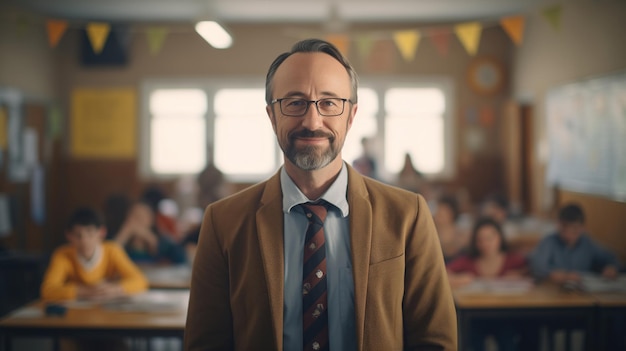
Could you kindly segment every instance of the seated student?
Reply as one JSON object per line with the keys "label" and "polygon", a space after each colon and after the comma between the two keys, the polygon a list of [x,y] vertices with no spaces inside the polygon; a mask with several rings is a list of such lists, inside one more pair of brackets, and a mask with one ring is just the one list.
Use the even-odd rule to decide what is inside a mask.
{"label": "seated student", "polygon": [[567,204],[560,209],[558,215],[558,231],[544,238],[531,254],[530,261],[533,274],[538,280],[549,280],[559,284],[568,283],[575,283],[581,281],[581,273],[590,272],[596,272],[607,278],[615,278],[618,274],[619,262],[613,254],[593,241],[585,232],[585,217],[582,208],[575,204]]}
{"label": "seated student", "polygon": [[505,238],[509,239],[519,234],[519,229],[515,223],[510,218],[509,200],[504,196],[499,194],[492,194],[485,199],[481,208],[481,215],[487,217],[493,218],[502,228]]}
{"label": "seated student", "polygon": [[186,263],[186,256],[184,248],[175,242],[170,238],[162,234],[156,229],[155,222],[155,214],[149,205],[143,202],[138,202],[132,205],[127,217],[120,230],[115,237],[115,241],[125,248],[130,258],[137,263],[146,263],[151,264],[155,263],[178,264]]}
{"label": "seated student", "polygon": [[450,283],[453,288],[469,284],[477,278],[521,278],[525,276],[527,272],[527,264],[526,259],[522,256],[508,251],[506,241],[502,230],[498,222],[491,218],[486,217],[478,220],[474,226],[471,235],[468,254],[460,257],[447,264],[448,275]]}
{"label": "seated student", "polygon": [[459,217],[459,208],[458,201],[453,196],[441,196],[438,200],[433,216],[439,237],[440,242],[444,257],[444,261],[448,263],[462,254],[467,249],[469,238],[469,231],[460,229],[457,225],[457,221]]}
{"label": "seated student", "polygon": [[41,296],[44,300],[55,301],[78,299],[107,299],[145,291],[148,286],[147,280],[141,272],[129,258],[122,248],[113,242],[103,241],[106,235],[106,230],[100,217],[92,208],[78,208],[71,216],[67,225],[66,236],[69,243],[56,249],[52,256],[41,286]]}
{"label": "seated student", "polygon": [[[503,232],[498,222],[491,218],[486,217],[478,220],[473,227],[468,254],[456,259],[447,265],[448,275],[451,286],[457,288],[469,284],[477,278],[523,279],[527,272],[527,260],[522,256],[508,251]],[[472,323],[469,342],[474,350],[485,350],[485,340],[488,335],[493,335],[499,351],[506,351],[523,350],[517,339],[524,342],[524,338],[528,338],[523,331],[511,327],[509,321],[499,321],[479,320]]]}

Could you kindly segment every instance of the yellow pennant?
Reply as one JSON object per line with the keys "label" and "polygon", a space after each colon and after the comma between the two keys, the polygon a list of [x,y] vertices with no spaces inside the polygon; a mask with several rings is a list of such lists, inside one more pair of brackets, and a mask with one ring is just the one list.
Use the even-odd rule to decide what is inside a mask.
{"label": "yellow pennant", "polygon": [[416,30],[405,30],[403,31],[397,31],[393,33],[393,37],[394,41],[401,53],[404,60],[409,62],[414,60],[416,52],[421,36],[420,32]]}
{"label": "yellow pennant", "polygon": [[88,23],[86,28],[88,37],[93,49],[96,54],[100,54],[102,52],[110,31],[110,27],[109,23],[95,22]]}
{"label": "yellow pennant", "polygon": [[516,45],[518,46],[522,44],[525,25],[525,17],[521,16],[511,16],[503,18],[499,21],[502,27]]}
{"label": "yellow pennant", "polygon": [[59,20],[51,19],[46,21],[46,25],[47,29],[49,45],[53,48],[56,47],[66,30],[68,26],[68,22],[64,20]]}
{"label": "yellow pennant", "polygon": [[542,12],[542,13],[544,17],[550,24],[555,30],[559,30],[560,28],[562,9],[562,6],[558,4],[556,5],[545,8]]}
{"label": "yellow pennant", "polygon": [[341,34],[329,34],[331,35],[327,35],[325,39],[330,43],[334,45],[344,56],[348,56],[349,43],[349,39],[347,35]]}
{"label": "yellow pennant", "polygon": [[149,27],[147,30],[147,35],[148,43],[151,54],[155,54],[159,53],[163,45],[165,39],[168,33],[168,29],[165,27]]}
{"label": "yellow pennant", "polygon": [[478,22],[469,22],[456,25],[454,28],[456,34],[459,39],[468,53],[472,56],[476,54],[480,40],[482,28],[482,25]]}

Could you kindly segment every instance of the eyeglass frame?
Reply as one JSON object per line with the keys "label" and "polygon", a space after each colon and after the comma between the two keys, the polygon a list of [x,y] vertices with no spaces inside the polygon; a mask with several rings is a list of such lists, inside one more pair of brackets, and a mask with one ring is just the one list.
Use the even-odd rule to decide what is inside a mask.
{"label": "eyeglass frame", "polygon": [[[350,99],[334,97],[323,98],[316,100],[309,100],[301,98],[291,97],[286,97],[284,98],[280,98],[274,99],[270,101],[270,105],[277,103],[279,103],[279,108],[281,113],[286,116],[291,117],[301,117],[305,115],[308,111],[310,105],[315,104],[317,112],[320,116],[327,117],[336,117],[342,115],[345,111],[345,103],[348,102],[352,104],[354,102]],[[302,114],[296,115],[283,113],[281,101],[289,99],[294,100],[299,100],[307,103],[305,108]],[[338,100],[342,101],[342,109],[340,113],[331,115],[325,114],[320,111],[318,103],[324,100],[330,100]]]}

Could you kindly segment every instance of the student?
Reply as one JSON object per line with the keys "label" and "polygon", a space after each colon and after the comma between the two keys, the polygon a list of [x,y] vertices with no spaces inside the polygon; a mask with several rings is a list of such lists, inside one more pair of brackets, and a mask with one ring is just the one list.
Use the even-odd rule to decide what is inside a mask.
{"label": "student", "polygon": [[122,248],[112,242],[103,241],[106,235],[106,230],[99,215],[91,208],[82,207],[75,210],[69,219],[66,231],[66,237],[69,243],[58,248],[54,252],[44,277],[41,287],[41,296],[44,300],[53,301],[81,299],[108,299],[141,292],[147,289],[148,284],[146,279],[140,271],[128,257]]}
{"label": "student", "polygon": [[457,224],[460,213],[458,201],[452,196],[441,196],[438,200],[433,215],[439,238],[445,262],[448,263],[463,254],[468,247],[469,237],[469,230],[462,230]]}
{"label": "student", "polygon": [[[476,279],[499,279],[516,280],[523,279],[527,273],[527,260],[522,256],[508,251],[506,242],[502,229],[497,221],[488,216],[477,221],[472,231],[468,254],[456,259],[447,265],[448,275],[451,286],[457,288],[471,283]],[[492,321],[488,320],[478,320],[473,322],[471,326],[470,341],[473,350],[485,350],[485,340],[488,335],[493,335],[500,351],[513,351],[523,349],[517,342],[517,337],[523,335],[528,338],[526,334],[512,328],[510,322],[505,320]]]}
{"label": "student", "polygon": [[581,274],[593,272],[598,273],[607,278],[616,278],[618,274],[619,263],[615,255],[599,245],[588,236],[585,229],[585,216],[581,207],[576,204],[567,204],[560,209],[558,215],[558,231],[544,238],[530,256],[531,267],[534,276],[539,280],[549,280],[558,284],[571,283],[577,283],[581,281]]}
{"label": "student", "polygon": [[412,350],[457,350],[457,325],[455,309],[431,213],[423,196],[387,185],[360,174],[342,159],[341,150],[358,108],[356,72],[335,46],[323,40],[309,39],[296,43],[290,52],[279,55],[270,66],[266,81],[266,111],[284,156],[284,165],[269,179],[210,205],[205,210],[193,269],[185,337],[185,350]]}
{"label": "student", "polygon": [[527,262],[525,257],[515,253],[509,252],[502,228],[498,222],[488,216],[477,221],[472,231],[468,254],[460,257],[454,260],[447,265],[448,275],[451,286],[455,288],[469,284],[477,278],[523,278],[527,273]]}
{"label": "student", "polygon": [[131,208],[120,230],[115,237],[115,241],[121,246],[125,248],[128,255],[134,262],[142,264],[182,264],[187,262],[184,247],[173,241],[169,236],[164,235],[157,229],[155,221],[155,214],[151,206],[145,202],[139,201],[131,206]]}

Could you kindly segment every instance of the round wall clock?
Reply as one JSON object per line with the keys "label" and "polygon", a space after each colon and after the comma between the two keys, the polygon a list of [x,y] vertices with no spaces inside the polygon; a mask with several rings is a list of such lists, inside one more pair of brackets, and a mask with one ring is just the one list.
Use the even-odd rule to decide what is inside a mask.
{"label": "round wall clock", "polygon": [[467,74],[468,83],[471,89],[475,92],[482,95],[492,95],[501,91],[504,85],[504,70],[500,62],[492,58],[483,57],[475,59],[470,65]]}

